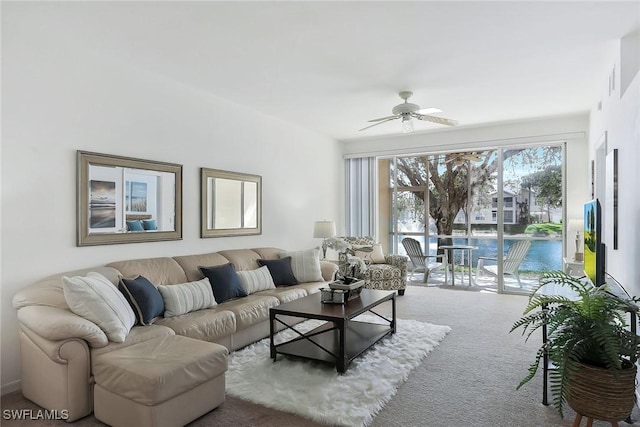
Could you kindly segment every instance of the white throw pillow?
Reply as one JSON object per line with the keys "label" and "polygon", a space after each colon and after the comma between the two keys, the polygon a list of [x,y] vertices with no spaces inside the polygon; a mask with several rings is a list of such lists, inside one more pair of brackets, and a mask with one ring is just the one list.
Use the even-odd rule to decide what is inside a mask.
{"label": "white throw pillow", "polygon": [[320,264],[320,248],[314,248],[306,250],[286,252],[280,254],[281,259],[290,255],[292,259],[291,264],[293,273],[298,282],[302,283],[319,281],[323,281]]}
{"label": "white throw pillow", "polygon": [[245,271],[236,271],[247,294],[251,294],[260,291],[270,289],[275,289],[275,285],[271,274],[267,266],[263,266],[257,269]]}
{"label": "white throw pillow", "polygon": [[197,281],[171,285],[159,285],[158,289],[162,295],[165,307],[164,318],[171,317],[195,311],[212,307],[217,305],[216,301],[214,297],[213,290],[208,278]]}
{"label": "white throw pillow", "polygon": [[[369,261],[374,264],[385,264],[385,256],[383,252],[381,244],[375,244],[373,245],[353,245],[352,247],[356,256],[364,259]],[[373,248],[373,251],[368,251],[360,250],[364,248],[368,249]]]}
{"label": "white throw pillow", "polygon": [[110,341],[119,343],[123,342],[136,321],[134,312],[122,293],[103,275],[90,271],[86,276],[62,277],[63,291],[66,300],[72,312],[94,323],[104,331]]}

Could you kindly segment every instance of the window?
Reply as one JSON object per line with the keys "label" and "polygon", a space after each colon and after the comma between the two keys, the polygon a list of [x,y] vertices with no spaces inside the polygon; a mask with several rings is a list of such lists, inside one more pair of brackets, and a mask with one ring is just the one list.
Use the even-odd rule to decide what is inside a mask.
{"label": "window", "polygon": [[[521,288],[518,283],[499,277],[498,289],[527,293],[542,272],[562,269],[562,177],[561,170],[563,150],[561,145],[515,147],[506,147],[469,153],[426,154],[378,159],[378,192],[379,208],[377,226],[380,238],[388,234],[390,250],[396,253],[404,253],[400,241],[409,235],[422,243],[424,251],[434,254],[440,246],[447,244],[463,244],[478,247],[473,252],[472,268],[476,268],[478,256],[501,259],[512,242],[518,240],[532,240],[531,248],[520,270],[520,277],[527,277],[529,284]],[[498,209],[504,212],[498,219]]]}
{"label": "window", "polygon": [[504,213],[504,222],[507,223],[514,223],[514,212],[510,210],[505,210]]}

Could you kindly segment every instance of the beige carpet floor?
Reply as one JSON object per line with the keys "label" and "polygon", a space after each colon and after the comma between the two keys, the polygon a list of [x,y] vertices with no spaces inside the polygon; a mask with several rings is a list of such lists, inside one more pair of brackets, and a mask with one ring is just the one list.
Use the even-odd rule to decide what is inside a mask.
{"label": "beige carpet floor", "polygon": [[[527,302],[524,296],[503,295],[462,286],[439,286],[434,287],[410,286],[405,295],[397,299],[398,317],[451,326],[452,330],[440,344],[410,376],[407,382],[400,387],[396,395],[374,419],[372,426],[378,427],[503,426],[508,427],[571,426],[574,414],[569,408],[563,420],[553,408],[542,405],[542,378],[540,374],[520,391],[514,388],[525,374],[539,344],[538,338],[526,343],[519,333],[508,334],[512,323],[519,318]],[[253,426],[257,427],[278,426],[312,427],[320,425],[303,418],[250,403],[234,398],[228,397],[222,406],[191,423],[190,426],[223,427]],[[2,396],[1,409],[38,409],[17,392]],[[63,421],[12,421],[2,419],[1,426],[69,426]],[[74,426],[96,426],[102,424],[91,415],[76,422]],[[632,415],[634,420],[640,419],[640,414],[636,407]],[[610,426],[607,422],[595,421],[594,426]]]}

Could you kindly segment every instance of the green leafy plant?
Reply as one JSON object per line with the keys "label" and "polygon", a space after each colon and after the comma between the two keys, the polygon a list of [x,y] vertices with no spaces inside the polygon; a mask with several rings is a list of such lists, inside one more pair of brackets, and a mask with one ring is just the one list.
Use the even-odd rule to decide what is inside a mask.
{"label": "green leafy plant", "polygon": [[627,312],[638,312],[637,297],[624,298],[613,294],[608,286],[595,287],[591,283],[558,271],[546,273],[541,277],[540,282],[530,293],[529,300],[521,318],[513,324],[511,332],[522,327],[522,334],[528,339],[546,323],[548,330],[548,339],[537,351],[535,360],[528,368],[528,375],[518,384],[517,389],[529,382],[535,375],[546,352],[554,366],[549,373],[550,386],[554,406],[562,417],[562,407],[568,397],[568,384],[582,363],[601,367],[616,373],[623,369],[632,367],[640,355],[640,337],[629,330],[626,323]]}

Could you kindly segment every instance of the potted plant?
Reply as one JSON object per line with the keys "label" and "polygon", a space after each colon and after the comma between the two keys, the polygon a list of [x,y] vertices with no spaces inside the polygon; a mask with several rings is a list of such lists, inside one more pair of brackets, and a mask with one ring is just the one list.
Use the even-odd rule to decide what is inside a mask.
{"label": "potted plant", "polygon": [[640,354],[640,337],[628,329],[626,321],[629,312],[638,313],[637,297],[621,297],[613,294],[608,286],[596,287],[589,282],[558,271],[545,273],[530,294],[528,303],[521,318],[513,324],[512,332],[520,327],[527,340],[537,330],[546,324],[548,331],[548,338],[537,351],[535,360],[529,367],[529,373],[518,385],[517,390],[534,377],[546,353],[554,367],[548,372],[554,406],[562,416],[562,408],[565,401],[579,414],[595,419],[614,421],[624,419],[631,413],[635,398],[636,361]]}

